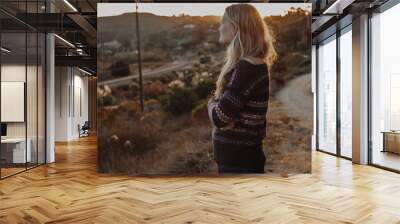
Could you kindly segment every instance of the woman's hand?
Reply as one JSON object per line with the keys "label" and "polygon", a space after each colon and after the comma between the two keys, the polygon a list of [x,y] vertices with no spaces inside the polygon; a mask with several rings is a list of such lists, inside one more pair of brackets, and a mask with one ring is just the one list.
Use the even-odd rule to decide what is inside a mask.
{"label": "woman's hand", "polygon": [[217,127],[216,126],[212,117],[212,111],[216,104],[218,104],[218,100],[219,101],[215,96],[211,96],[208,101],[207,105],[209,118],[214,127],[218,129],[223,130],[231,128],[234,126],[234,122],[229,123],[226,127],[219,128]]}

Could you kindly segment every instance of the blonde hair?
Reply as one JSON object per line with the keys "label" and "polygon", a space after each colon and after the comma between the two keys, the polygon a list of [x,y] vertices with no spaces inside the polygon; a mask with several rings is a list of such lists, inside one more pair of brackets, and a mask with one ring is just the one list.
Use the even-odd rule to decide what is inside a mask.
{"label": "blonde hair", "polygon": [[260,58],[270,67],[277,57],[277,55],[273,45],[274,40],[268,27],[255,7],[249,4],[240,3],[242,4],[233,4],[226,8],[224,16],[227,17],[237,31],[234,37],[227,47],[225,62],[222,68],[216,84],[216,90],[214,94],[215,98],[220,98],[230,77],[226,76],[235,66],[238,61],[242,58],[248,56]]}

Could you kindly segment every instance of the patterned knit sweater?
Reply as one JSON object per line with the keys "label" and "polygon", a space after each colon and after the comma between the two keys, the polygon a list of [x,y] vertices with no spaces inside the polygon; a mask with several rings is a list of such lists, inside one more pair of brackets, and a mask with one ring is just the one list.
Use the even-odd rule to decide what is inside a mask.
{"label": "patterned knit sweater", "polygon": [[230,72],[230,79],[227,84],[223,93],[219,100],[209,100],[208,105],[208,111],[209,117],[214,127],[212,136],[214,147],[217,145],[221,148],[221,146],[228,148],[236,147],[237,148],[247,148],[258,145],[262,145],[262,141],[266,134],[266,115],[268,106],[269,94],[269,78],[268,69],[265,63],[256,65],[244,60],[242,58]]}

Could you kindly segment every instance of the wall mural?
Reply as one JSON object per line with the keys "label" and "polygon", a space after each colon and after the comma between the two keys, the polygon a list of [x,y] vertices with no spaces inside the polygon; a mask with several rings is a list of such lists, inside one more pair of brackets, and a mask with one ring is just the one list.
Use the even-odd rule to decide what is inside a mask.
{"label": "wall mural", "polygon": [[269,172],[280,173],[311,173],[311,137],[313,125],[313,98],[311,87],[311,4],[293,3],[137,3],[98,3],[98,172],[141,174],[257,173]]}

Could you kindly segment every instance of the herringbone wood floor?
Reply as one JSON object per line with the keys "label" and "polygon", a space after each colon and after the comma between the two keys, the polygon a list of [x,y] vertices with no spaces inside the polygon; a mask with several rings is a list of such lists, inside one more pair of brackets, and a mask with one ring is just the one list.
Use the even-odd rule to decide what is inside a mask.
{"label": "herringbone wood floor", "polygon": [[92,137],[80,141],[57,145],[57,163],[40,167],[10,178],[0,181],[0,223],[174,223],[295,223],[371,223],[375,224],[400,223],[400,175],[368,166],[352,165],[351,162],[318,152],[313,152],[313,174],[307,174],[283,176],[274,174],[214,177],[131,177],[120,175],[108,175],[96,173],[96,139]]}

